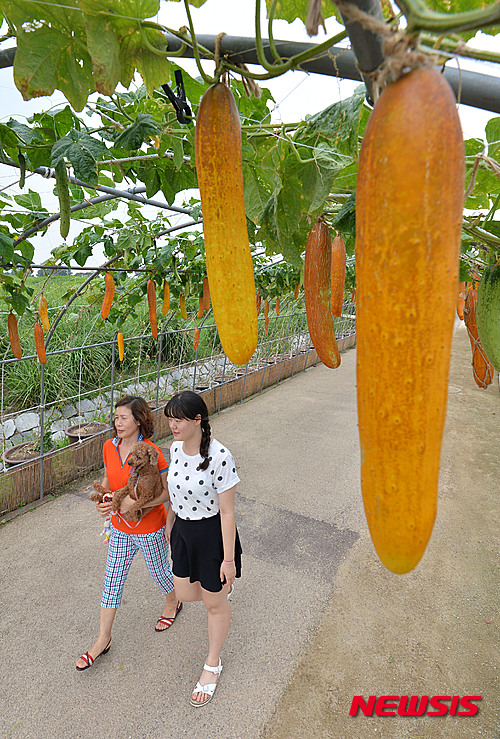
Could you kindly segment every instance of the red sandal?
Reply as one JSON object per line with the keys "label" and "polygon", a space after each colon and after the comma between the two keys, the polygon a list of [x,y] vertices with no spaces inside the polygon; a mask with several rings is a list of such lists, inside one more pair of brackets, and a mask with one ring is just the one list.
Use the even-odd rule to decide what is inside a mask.
{"label": "red sandal", "polygon": [[[155,629],[156,632],[161,633],[167,630],[171,627],[175,620],[175,619],[182,609],[183,603],[178,601],[176,611],[174,617],[167,617],[161,616],[158,620]],[[165,628],[158,629],[158,625],[165,625]]]}
{"label": "red sandal", "polygon": [[83,667],[79,667],[75,665],[77,671],[83,671],[91,667],[94,663],[96,659],[102,655],[106,654],[109,652],[111,644],[111,638],[103,651],[98,655],[94,659],[87,651],[85,654],[81,655],[80,659],[84,660],[87,664]]}

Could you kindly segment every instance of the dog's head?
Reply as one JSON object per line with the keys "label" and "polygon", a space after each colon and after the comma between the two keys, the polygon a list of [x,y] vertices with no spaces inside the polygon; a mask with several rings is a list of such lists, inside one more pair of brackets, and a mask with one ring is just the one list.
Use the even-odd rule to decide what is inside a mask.
{"label": "dog's head", "polygon": [[159,453],[156,448],[145,442],[137,442],[132,448],[131,452],[128,458],[128,464],[139,470],[147,465],[151,465],[156,466],[158,461]]}

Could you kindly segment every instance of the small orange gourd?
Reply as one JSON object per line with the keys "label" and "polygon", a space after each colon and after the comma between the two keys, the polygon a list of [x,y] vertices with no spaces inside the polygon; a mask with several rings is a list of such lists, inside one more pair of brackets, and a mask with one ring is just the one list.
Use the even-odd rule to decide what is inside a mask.
{"label": "small orange gourd", "polygon": [[47,301],[44,295],[42,293],[39,298],[38,305],[38,310],[41,322],[44,330],[47,331],[49,330],[50,326],[48,315],[48,308]]}
{"label": "small orange gourd", "polygon": [[8,317],[8,327],[9,339],[12,352],[14,356],[19,360],[22,356],[22,351],[19,339],[17,319],[14,313],[10,310]]}
{"label": "small orange gourd", "polygon": [[45,348],[44,335],[42,326],[38,321],[35,324],[34,330],[35,346],[38,358],[41,364],[46,364],[47,360]]}
{"label": "small orange gourd", "polygon": [[105,292],[103,301],[101,309],[101,317],[105,320],[108,318],[111,306],[113,301],[115,289],[115,284],[113,276],[110,272],[105,272]]}
{"label": "small orange gourd", "polygon": [[123,362],[124,356],[124,337],[122,333],[123,332],[118,332],[117,337],[117,341],[119,360]]}

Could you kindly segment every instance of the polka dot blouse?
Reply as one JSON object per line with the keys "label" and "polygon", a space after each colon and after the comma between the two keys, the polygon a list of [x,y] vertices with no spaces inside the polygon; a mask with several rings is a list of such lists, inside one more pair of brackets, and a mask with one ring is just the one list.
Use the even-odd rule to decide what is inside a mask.
{"label": "polka dot blouse", "polygon": [[219,511],[218,494],[225,492],[240,481],[236,469],[233,457],[224,445],[214,439],[210,442],[209,453],[209,467],[205,470],[198,469],[199,464],[204,460],[200,455],[191,456],[183,453],[183,442],[173,442],[170,448],[170,462],[167,479],[171,503],[174,513],[184,520],[199,520],[216,515]]}

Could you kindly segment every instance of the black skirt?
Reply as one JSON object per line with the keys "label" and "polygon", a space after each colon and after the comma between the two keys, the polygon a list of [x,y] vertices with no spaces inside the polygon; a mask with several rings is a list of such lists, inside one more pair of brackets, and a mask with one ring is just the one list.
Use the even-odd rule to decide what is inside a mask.
{"label": "black skirt", "polygon": [[[220,512],[215,515],[204,519],[187,521],[177,516],[171,533],[171,552],[174,575],[180,578],[189,577],[191,583],[199,581],[204,589],[210,592],[220,592],[223,585],[220,580],[220,569],[224,556]],[[234,560],[236,568],[236,577],[241,577],[241,556],[242,550],[237,529],[236,531]]]}

